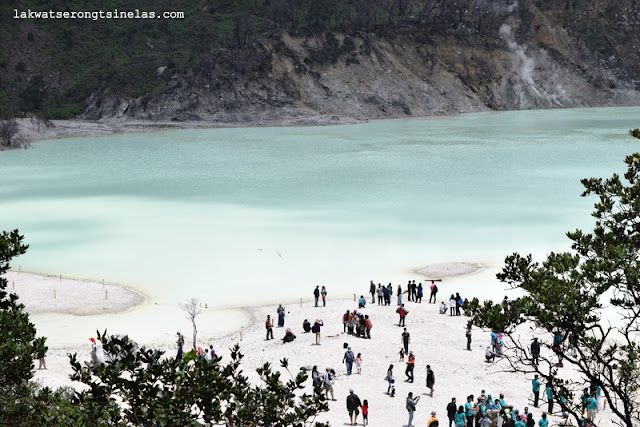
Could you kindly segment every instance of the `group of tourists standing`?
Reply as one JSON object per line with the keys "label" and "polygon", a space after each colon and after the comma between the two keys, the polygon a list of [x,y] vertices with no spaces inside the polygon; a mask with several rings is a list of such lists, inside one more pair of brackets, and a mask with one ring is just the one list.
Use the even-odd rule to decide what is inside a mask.
{"label": "group of tourists standing", "polygon": [[[422,283],[415,284],[415,280],[409,280],[404,291],[399,283],[397,286],[396,292],[397,304],[398,306],[402,304],[404,294],[407,294],[407,301],[412,302],[421,303],[424,293],[424,288]],[[372,298],[371,303],[376,304],[376,295],[378,305],[391,305],[391,299],[394,293],[393,287],[391,283],[386,286],[381,285],[379,282],[376,288],[376,284],[371,279],[370,284],[369,292]],[[432,280],[429,289],[430,294],[429,303],[436,303],[437,299],[438,288],[435,282],[437,280]]]}

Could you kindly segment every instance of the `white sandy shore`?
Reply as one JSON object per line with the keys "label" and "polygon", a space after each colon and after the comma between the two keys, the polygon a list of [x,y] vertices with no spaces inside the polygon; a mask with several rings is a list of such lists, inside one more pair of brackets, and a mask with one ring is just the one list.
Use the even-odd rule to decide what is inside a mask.
{"label": "white sandy shore", "polygon": [[[371,317],[373,324],[371,341],[343,334],[342,313],[358,307],[352,299],[331,300],[331,287],[327,307],[315,307],[311,297],[300,303],[286,305],[287,314],[285,326],[292,328],[298,338],[292,343],[282,344],[283,328],[274,328],[275,340],[265,341],[264,321],[268,313],[276,318],[276,305],[251,308],[249,326],[221,337],[215,337],[215,328],[206,317],[199,318],[199,345],[213,345],[219,355],[228,361],[229,349],[238,341],[245,356],[243,372],[253,380],[258,381],[255,369],[267,361],[279,368],[279,360],[287,357],[294,376],[300,366],[317,365],[322,372],[326,366],[334,367],[338,374],[335,383],[336,402],[329,402],[330,411],[318,416],[318,421],[328,421],[334,426],[349,424],[344,401],[351,387],[360,397],[370,402],[370,426],[406,426],[407,416],[405,401],[408,391],[421,396],[414,422],[416,426],[425,425],[431,411],[435,410],[447,426],[445,406],[455,396],[460,405],[468,394],[478,395],[483,389],[495,397],[504,392],[507,402],[522,410],[526,406],[532,407],[530,377],[503,372],[507,368],[505,360],[490,365],[484,362],[484,350],[490,339],[489,331],[474,330],[472,352],[465,351],[465,317],[453,317],[438,314],[438,304],[405,302],[410,312],[407,318],[407,327],[411,335],[410,349],[417,355],[414,384],[404,382],[405,363],[398,363],[398,353],[401,347],[401,328],[397,326],[398,317],[395,312],[397,299],[394,294],[391,306],[369,305],[371,296],[367,294],[368,287],[366,283],[353,291],[364,294],[368,301],[367,307],[360,310]],[[86,346],[51,349],[47,356],[48,370],[36,371],[35,379],[43,385],[54,387],[73,384],[67,379],[71,371],[66,354],[76,352],[89,360],[90,343],[86,339]],[[138,343],[166,350],[168,355],[175,355],[175,331],[168,331],[159,339],[152,329],[144,336],[132,336]],[[349,344],[355,353],[362,353],[363,362],[362,375],[347,376],[342,360],[344,342]],[[313,322],[316,317],[324,321],[321,346],[314,345],[314,335],[302,332],[302,322],[305,318]],[[396,398],[386,396],[387,384],[383,379],[389,364],[395,364]],[[431,364],[436,378],[434,398],[428,397],[425,386],[426,364]],[[459,279],[450,279],[440,285],[443,297],[455,289]],[[609,420],[610,412],[606,410],[599,415],[601,420]],[[189,327],[180,327],[181,331],[189,338]],[[540,409],[533,409],[537,421],[544,405]],[[186,326],[185,322],[176,320],[176,324]],[[239,319],[227,318],[227,322],[235,322]],[[550,417],[555,421],[560,421],[560,417]]]}
{"label": "white sandy shore", "polygon": [[59,276],[47,276],[23,272],[8,271],[6,275],[9,285],[9,291],[17,294],[29,313],[65,313],[77,315],[84,315],[114,313],[126,311],[144,303],[147,299],[141,294],[128,288],[107,283],[101,283],[85,280],[71,279]]}

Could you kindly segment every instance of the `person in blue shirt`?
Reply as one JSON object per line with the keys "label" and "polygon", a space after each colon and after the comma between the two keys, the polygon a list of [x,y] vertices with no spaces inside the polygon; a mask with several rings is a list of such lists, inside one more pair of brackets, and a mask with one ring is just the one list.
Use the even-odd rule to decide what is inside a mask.
{"label": "person in blue shirt", "polygon": [[533,379],[532,382],[532,389],[534,396],[534,407],[538,407],[539,400],[539,396],[541,383],[538,378],[540,377],[536,374]]}
{"label": "person in blue shirt", "polygon": [[474,406],[473,401],[473,396],[471,395],[467,397],[467,402],[465,405],[465,413],[467,420],[467,424],[468,426],[472,426],[474,421],[475,414],[478,408]]}
{"label": "person in blue shirt", "polygon": [[366,300],[362,294],[358,302],[358,308],[364,308],[366,305]]}
{"label": "person in blue shirt", "polygon": [[560,394],[559,397],[559,402],[561,407],[562,415],[563,418],[567,418],[568,417],[567,412],[567,401],[566,397],[562,394]]}
{"label": "person in blue shirt", "polygon": [[590,397],[586,399],[587,417],[588,420],[593,422],[595,420],[595,416],[597,409],[597,400],[592,396],[590,396]]}
{"label": "person in blue shirt", "polygon": [[553,397],[553,390],[552,385],[550,382],[546,387],[545,391],[547,399],[548,407],[548,414],[553,415],[553,406],[554,402]]}
{"label": "person in blue shirt", "polygon": [[549,423],[549,421],[547,418],[547,414],[543,412],[542,414],[542,418],[540,419],[538,423],[539,427],[548,427]]}
{"label": "person in blue shirt", "polygon": [[465,408],[461,405],[460,405],[457,412],[455,416],[455,426],[458,427],[464,427],[466,422],[467,418],[465,414]]}
{"label": "person in blue shirt", "polygon": [[500,395],[499,402],[502,408],[509,408],[509,404],[508,406],[504,398],[504,394],[502,392]]}

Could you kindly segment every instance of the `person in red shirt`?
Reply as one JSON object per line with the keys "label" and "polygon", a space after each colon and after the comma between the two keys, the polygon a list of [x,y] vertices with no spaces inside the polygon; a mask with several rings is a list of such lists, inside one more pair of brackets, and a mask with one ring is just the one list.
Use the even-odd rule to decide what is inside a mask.
{"label": "person in red shirt", "polygon": [[361,407],[363,418],[363,425],[368,425],[368,408],[369,410],[368,400],[365,399],[362,404]]}
{"label": "person in red shirt", "polygon": [[398,326],[405,326],[405,320],[406,316],[408,313],[409,312],[405,309],[404,304],[401,304],[396,311],[399,315],[399,322]]}

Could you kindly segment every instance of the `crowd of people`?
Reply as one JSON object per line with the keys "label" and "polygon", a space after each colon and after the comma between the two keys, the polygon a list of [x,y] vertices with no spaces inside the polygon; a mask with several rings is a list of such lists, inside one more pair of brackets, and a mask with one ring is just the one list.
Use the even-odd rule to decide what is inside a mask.
{"label": "crowd of people", "polygon": [[[566,403],[554,389],[552,379],[548,379],[545,388],[537,374],[532,381],[532,407],[537,410],[542,396],[547,402],[547,411],[535,415],[527,405],[521,410],[514,405],[506,403],[504,393],[494,398],[483,390],[477,398],[470,394],[461,406],[454,397],[445,409],[449,426],[464,427],[546,427],[550,424],[546,414],[553,414],[554,403],[559,403],[562,414],[566,414]],[[403,329],[399,336],[401,346],[398,361],[402,364],[406,383],[413,384],[417,377],[426,379],[427,396],[434,397],[436,374],[429,364],[422,365],[422,370],[418,364],[418,356],[411,347],[411,335],[407,326],[408,304],[421,304],[425,291],[423,285],[412,280],[405,287],[370,283],[371,304],[390,306],[395,290],[397,325]],[[342,315],[343,333],[354,338],[371,339],[372,321],[371,312],[365,313],[368,302],[362,294],[359,298],[353,297],[359,308],[345,311]],[[315,393],[324,395],[327,400],[335,401],[334,380],[338,372],[329,366],[321,375],[317,366],[309,367]],[[362,413],[361,424],[368,425],[369,405],[367,399],[361,400],[352,388],[345,399],[351,425],[356,425]],[[342,361],[346,377],[362,373],[363,355],[345,342]],[[585,389],[582,400],[587,420],[593,420],[598,409],[601,409],[601,393],[597,387],[592,390]],[[468,301],[456,293],[451,295],[448,306],[442,301],[438,313],[452,316],[461,316]],[[504,343],[501,332],[494,331],[486,348],[485,361],[490,363],[502,356]],[[315,335],[315,345],[321,345],[321,332],[324,322],[319,316],[314,322],[304,319],[301,330]],[[408,426],[412,425],[414,414],[418,409],[420,396],[408,391],[405,404],[408,414]],[[392,363],[388,368],[384,377],[387,395],[393,399],[396,395],[396,375]],[[560,367],[564,342],[569,341],[569,351],[575,352],[576,345],[565,335],[557,333],[552,346],[559,358]],[[320,310],[327,305],[327,290],[325,286],[316,286],[313,292],[315,306]],[[536,337],[530,346],[534,366],[539,362],[540,346]],[[434,279],[429,287],[429,303],[437,304],[438,287]],[[281,303],[276,310],[278,327],[284,327],[286,310]],[[274,324],[270,314],[265,321],[266,340],[272,340]],[[465,328],[466,350],[472,350],[472,326],[470,321]],[[444,425],[434,410],[427,422],[428,427],[436,427]],[[286,328],[283,343],[293,342],[296,338],[291,328]]]}

